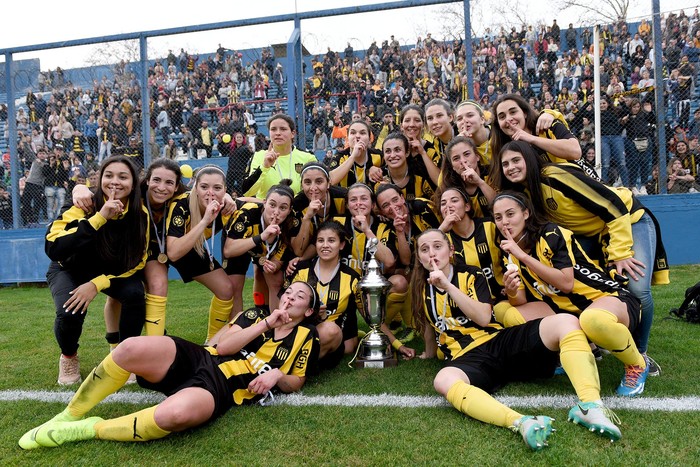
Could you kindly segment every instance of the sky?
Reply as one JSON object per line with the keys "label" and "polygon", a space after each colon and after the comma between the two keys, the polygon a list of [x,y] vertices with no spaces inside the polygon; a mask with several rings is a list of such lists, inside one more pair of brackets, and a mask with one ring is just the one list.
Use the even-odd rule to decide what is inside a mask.
{"label": "sky", "polygon": [[[369,4],[384,3],[378,0],[335,0],[331,2],[319,0],[260,0],[254,1],[206,0],[206,7],[197,7],[195,3],[167,0],[123,0],[105,3],[83,0],[66,0],[58,5],[53,1],[37,0],[32,3],[32,12],[29,17],[26,4],[17,1],[5,2],[2,8],[4,20],[1,47],[20,46],[123,33],[292,13],[296,11],[309,11]],[[410,8],[391,11],[307,20],[302,22],[302,42],[312,54],[324,53],[329,45],[333,50],[343,50],[349,41],[355,49],[366,49],[374,39],[380,43],[392,34],[403,44],[414,44],[417,37],[431,31],[435,39],[443,38],[439,12],[444,6]],[[182,47],[195,53],[212,52],[221,42],[224,47],[234,49],[256,48],[278,43],[286,43],[293,29],[293,24],[288,22],[275,24],[149,39],[149,58],[166,55],[169,48],[178,51]],[[60,67],[71,68],[84,65],[88,57],[94,53],[90,47],[76,47],[14,55],[14,59],[41,58],[41,69]],[[528,21],[550,23],[555,16],[562,28],[579,19],[579,12],[571,11],[553,13],[549,2],[533,2],[525,0],[508,0],[524,11]],[[473,27],[478,34],[502,19],[491,12],[490,1],[477,4]],[[699,0],[661,0],[661,12],[684,8],[689,15]],[[643,0],[630,10],[630,18],[651,14],[651,0]],[[180,5],[190,5],[187,9]]]}

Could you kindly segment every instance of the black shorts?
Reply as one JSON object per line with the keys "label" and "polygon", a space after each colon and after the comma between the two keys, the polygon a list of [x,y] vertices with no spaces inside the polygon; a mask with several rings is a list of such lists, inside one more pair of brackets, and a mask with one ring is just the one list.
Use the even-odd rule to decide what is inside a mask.
{"label": "black shorts", "polygon": [[173,340],[176,346],[176,354],[175,359],[165,376],[160,382],[152,383],[137,375],[137,382],[141,387],[157,391],[170,396],[185,388],[195,387],[204,389],[212,394],[215,402],[215,407],[211,419],[218,417],[230,409],[233,404],[233,392],[230,386],[231,383],[218,368],[219,361],[203,347],[178,337],[167,336]]}
{"label": "black shorts", "polygon": [[357,312],[352,313],[346,312],[334,322],[341,327],[343,335],[343,341],[358,337],[358,329]]}
{"label": "black shorts", "polygon": [[539,378],[548,378],[552,376],[559,361],[559,353],[546,348],[539,335],[539,330],[541,318],[524,324],[502,330],[494,338],[447,363],[446,366],[460,369],[469,377],[470,384],[491,393],[508,383],[512,381],[526,381]]}
{"label": "black shorts", "polygon": [[627,306],[627,310],[629,318],[629,324],[628,329],[632,334],[638,326],[640,322],[641,318],[641,303],[639,299],[630,292],[624,290],[619,294],[618,298]]}
{"label": "black shorts", "polygon": [[214,257],[213,262],[215,267],[212,269],[208,257],[202,257],[193,249],[192,249],[177,261],[171,263],[176,269],[185,283],[191,282],[196,277],[217,269],[222,269],[220,264]]}
{"label": "black shorts", "polygon": [[329,370],[337,367],[343,358],[344,354],[345,345],[343,340],[335,351],[328,352],[325,356],[318,360],[318,365],[316,366],[319,372],[325,370]]}
{"label": "black shorts", "polygon": [[233,258],[229,258],[225,260],[225,265],[224,269],[227,275],[247,275],[247,272],[251,263],[251,256],[247,253],[240,256]]}

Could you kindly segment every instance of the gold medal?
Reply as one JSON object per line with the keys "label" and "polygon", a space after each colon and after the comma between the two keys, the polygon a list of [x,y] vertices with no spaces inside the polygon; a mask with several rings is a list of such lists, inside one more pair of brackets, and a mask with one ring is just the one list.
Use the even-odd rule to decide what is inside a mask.
{"label": "gold medal", "polygon": [[262,266],[263,266],[266,260],[266,257],[262,256],[261,256],[258,261],[259,265]]}
{"label": "gold medal", "polygon": [[168,260],[168,258],[166,254],[164,253],[160,253],[157,258],[158,262],[162,264],[166,264]]}

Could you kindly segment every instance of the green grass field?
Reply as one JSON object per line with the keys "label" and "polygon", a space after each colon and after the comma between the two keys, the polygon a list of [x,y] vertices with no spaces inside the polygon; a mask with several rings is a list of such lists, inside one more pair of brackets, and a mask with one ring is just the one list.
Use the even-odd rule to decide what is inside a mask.
{"label": "green grass field", "polygon": [[[668,409],[657,411],[619,408],[615,410],[622,420],[623,440],[612,444],[566,421],[567,407],[520,408],[521,412],[554,416],[557,433],[552,437],[549,448],[537,454],[530,451],[517,434],[468,419],[450,407],[297,406],[285,405],[235,408],[216,422],[192,431],[173,435],[161,441],[139,444],[88,441],[50,449],[23,452],[16,443],[22,434],[62,410],[64,403],[25,399],[8,401],[10,391],[66,391],[56,384],[58,352],[53,335],[53,312],[49,290],[41,287],[0,288],[0,423],[0,465],[137,465],[160,464],[189,465],[287,465],[310,464],[354,465],[524,465],[533,463],[555,465],[700,465],[699,420],[700,326],[667,319],[669,307],[678,306],[686,288],[699,280],[698,265],[672,268],[672,285],[655,288],[656,314],[649,353],[662,365],[662,376],[648,379],[646,392],[636,402],[648,400]],[[345,364],[308,382],[302,393],[307,396],[377,395],[434,396],[431,380],[441,365],[437,361],[402,362],[397,369],[352,370]],[[167,332],[198,342],[204,341],[210,292],[198,284],[170,283]],[[107,353],[102,314],[103,296],[98,297],[89,312],[81,342],[80,354],[83,376]],[[534,383],[510,385],[496,395],[517,398],[536,395],[574,396],[567,378],[562,376]],[[611,403],[619,402],[612,396],[621,376],[621,363],[608,355],[599,365],[603,397]],[[90,414],[109,418],[144,408],[144,404],[103,403]],[[676,411],[672,406],[681,397],[694,402],[694,410]],[[121,391],[148,393],[133,385]]]}

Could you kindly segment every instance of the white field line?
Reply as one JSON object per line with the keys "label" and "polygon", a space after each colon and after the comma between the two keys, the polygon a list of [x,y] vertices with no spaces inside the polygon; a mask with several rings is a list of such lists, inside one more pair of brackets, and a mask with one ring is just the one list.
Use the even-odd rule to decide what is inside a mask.
{"label": "white field line", "polygon": [[[415,408],[430,407],[449,407],[448,403],[440,396],[413,396],[386,394],[369,395],[351,394],[332,396],[309,396],[302,394],[275,396],[274,404],[279,405],[298,406],[390,407]],[[631,399],[615,397],[604,398],[604,402],[610,409],[625,409],[643,411],[682,412],[693,412],[700,411],[700,396],[686,396],[675,398],[642,397]],[[520,408],[553,408],[560,409],[569,408],[577,402],[577,398],[573,396],[497,396],[498,400],[507,405]],[[0,402],[22,401],[29,400],[51,403],[57,402],[67,403],[74,393],[69,391],[51,391],[5,390],[0,392]],[[121,392],[110,396],[103,402],[110,403],[143,404],[157,404],[165,398],[159,393]]]}

